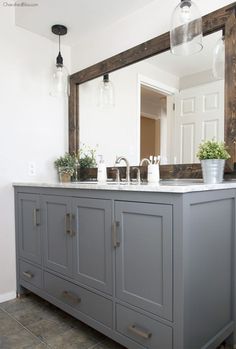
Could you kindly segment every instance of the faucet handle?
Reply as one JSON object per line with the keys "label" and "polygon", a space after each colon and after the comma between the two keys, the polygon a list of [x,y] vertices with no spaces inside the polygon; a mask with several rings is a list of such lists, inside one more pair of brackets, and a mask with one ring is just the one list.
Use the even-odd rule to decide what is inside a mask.
{"label": "faucet handle", "polygon": [[115,181],[119,183],[120,181],[120,175],[119,168],[117,167],[111,167],[113,168],[111,169],[116,171],[116,177]]}

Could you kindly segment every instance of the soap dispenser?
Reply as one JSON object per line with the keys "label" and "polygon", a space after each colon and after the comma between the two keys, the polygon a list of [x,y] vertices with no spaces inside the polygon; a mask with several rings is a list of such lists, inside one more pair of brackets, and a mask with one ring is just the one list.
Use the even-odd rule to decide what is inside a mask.
{"label": "soap dispenser", "polygon": [[105,183],[107,179],[107,172],[105,163],[102,155],[98,155],[100,159],[99,159],[98,163],[97,174],[97,181],[100,183]]}

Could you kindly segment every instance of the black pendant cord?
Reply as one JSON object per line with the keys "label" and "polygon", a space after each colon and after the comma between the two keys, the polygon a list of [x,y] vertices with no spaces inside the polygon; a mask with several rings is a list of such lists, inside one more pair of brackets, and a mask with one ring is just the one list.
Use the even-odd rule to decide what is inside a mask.
{"label": "black pendant cord", "polygon": [[63,67],[63,58],[61,54],[61,44],[60,39],[61,35],[59,33],[59,51],[58,55],[56,59],[56,63],[57,67]]}
{"label": "black pendant cord", "polygon": [[63,26],[65,25],[56,24],[52,26],[51,29],[53,33],[54,34],[59,36],[59,51],[58,55],[56,59],[56,66],[59,67],[63,67],[63,58],[61,54],[61,40],[60,42],[61,35],[66,35],[67,33],[67,27]]}

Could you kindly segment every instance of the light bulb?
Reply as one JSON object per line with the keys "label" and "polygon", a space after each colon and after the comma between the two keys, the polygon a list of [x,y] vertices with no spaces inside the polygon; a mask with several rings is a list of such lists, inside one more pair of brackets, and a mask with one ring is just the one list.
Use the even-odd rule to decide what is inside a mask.
{"label": "light bulb", "polygon": [[98,104],[100,108],[105,109],[109,108],[114,107],[115,103],[115,97],[113,84],[109,79],[109,77],[107,73],[103,78],[103,82],[102,80],[99,85],[99,89]]}
{"label": "light bulb", "polygon": [[52,76],[52,86],[51,95],[55,97],[67,96],[69,94],[68,91],[68,74],[66,69],[65,66],[56,66]]}
{"label": "light bulb", "polygon": [[195,3],[191,0],[182,0],[178,5],[173,12],[171,20],[170,41],[171,53],[184,56],[194,54],[201,51],[203,47],[202,44],[202,19],[199,11]]}
{"label": "light bulb", "polygon": [[185,23],[189,22],[191,18],[191,15],[190,6],[186,5],[182,7],[180,13],[181,20]]}

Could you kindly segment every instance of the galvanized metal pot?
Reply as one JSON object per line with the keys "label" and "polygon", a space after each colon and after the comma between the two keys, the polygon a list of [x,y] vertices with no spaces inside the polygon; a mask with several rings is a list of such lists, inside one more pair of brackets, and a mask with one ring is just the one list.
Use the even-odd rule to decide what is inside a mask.
{"label": "galvanized metal pot", "polygon": [[204,183],[209,184],[213,184],[222,183],[223,181],[224,170],[225,164],[225,160],[219,159],[209,159],[205,160],[201,160],[202,171]]}

